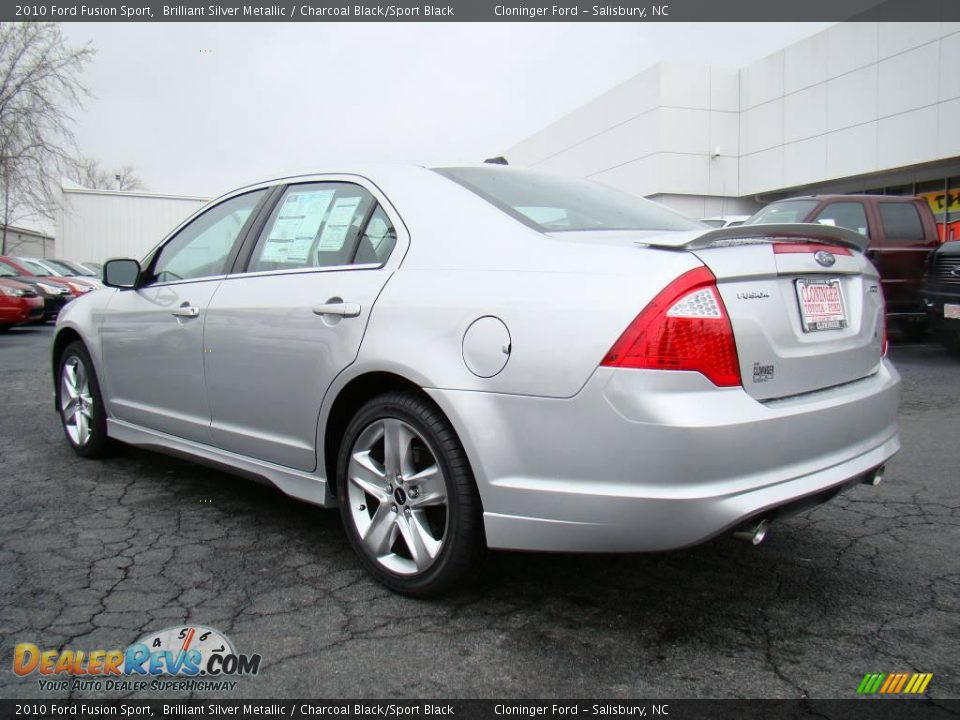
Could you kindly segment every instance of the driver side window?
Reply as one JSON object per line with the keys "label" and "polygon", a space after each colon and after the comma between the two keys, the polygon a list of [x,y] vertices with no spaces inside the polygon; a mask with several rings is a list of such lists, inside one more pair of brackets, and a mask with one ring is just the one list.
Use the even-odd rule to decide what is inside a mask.
{"label": "driver side window", "polygon": [[246,222],[267,190],[261,189],[229,199],[205,212],[185,227],[161,249],[153,266],[152,282],[162,283],[221,275],[228,271],[227,265],[231,252]]}

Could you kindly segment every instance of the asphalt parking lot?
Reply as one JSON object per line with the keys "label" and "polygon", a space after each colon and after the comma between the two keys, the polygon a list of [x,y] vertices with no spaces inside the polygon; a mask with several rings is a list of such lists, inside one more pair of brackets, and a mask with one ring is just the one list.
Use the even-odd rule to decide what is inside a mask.
{"label": "asphalt parking lot", "polygon": [[449,697],[762,697],[852,697],[865,672],[932,672],[929,697],[960,697],[960,390],[960,362],[935,345],[897,346],[890,353],[903,375],[902,452],[889,464],[886,482],[878,488],[858,487],[825,506],[774,526],[766,542],[755,549],[726,537],[688,551],[642,556],[579,556],[491,553],[473,584],[444,600],[425,602],[394,596],[364,575],[348,546],[336,512],[309,507],[263,486],[150,452],[127,448],[104,462],[80,460],[69,450],[52,407],[48,351],[52,327],[16,329],[0,338],[0,496],[0,698],[65,697],[64,693],[40,691],[35,675],[23,680],[11,671],[13,646],[20,642],[88,649],[124,647],[146,632],[186,622],[215,627],[230,636],[239,650],[263,655],[259,676],[243,678],[229,697]]}

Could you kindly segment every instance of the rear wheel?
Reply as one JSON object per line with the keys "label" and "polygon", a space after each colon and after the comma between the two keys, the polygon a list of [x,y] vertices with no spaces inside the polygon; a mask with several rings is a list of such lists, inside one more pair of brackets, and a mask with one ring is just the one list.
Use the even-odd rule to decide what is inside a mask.
{"label": "rear wheel", "polygon": [[435,595],[450,587],[472,567],[482,546],[482,523],[480,501],[464,450],[449,422],[432,403],[412,393],[397,392],[380,395],[361,407],[346,429],[338,458],[337,488],[342,519],[351,544],[370,573],[380,582],[394,591],[413,596]]}
{"label": "rear wheel", "polygon": [[77,455],[88,458],[99,458],[105,454],[108,442],[105,411],[96,374],[88,353],[82,342],[76,341],[67,346],[60,357],[56,395],[56,403],[67,438]]}

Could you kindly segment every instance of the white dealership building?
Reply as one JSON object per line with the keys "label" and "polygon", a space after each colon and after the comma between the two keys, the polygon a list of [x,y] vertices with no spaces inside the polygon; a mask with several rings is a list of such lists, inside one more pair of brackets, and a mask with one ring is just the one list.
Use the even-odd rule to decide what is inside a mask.
{"label": "white dealership building", "polygon": [[63,182],[56,212],[55,257],[78,261],[102,262],[113,257],[125,257],[142,258],[173,229],[207,202],[208,198],[180,195],[88,189]]}
{"label": "white dealership building", "polygon": [[736,68],[663,62],[650,68],[567,115],[503,153],[510,163],[599,181],[656,200],[694,217],[751,212],[768,200],[800,194],[866,192],[925,195],[946,237],[960,238],[960,23],[843,23],[791,45],[745,67]]}

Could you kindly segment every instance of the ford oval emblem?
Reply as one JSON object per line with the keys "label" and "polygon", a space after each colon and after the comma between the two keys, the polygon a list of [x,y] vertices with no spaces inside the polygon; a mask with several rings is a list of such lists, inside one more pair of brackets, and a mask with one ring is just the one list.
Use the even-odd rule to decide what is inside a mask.
{"label": "ford oval emblem", "polygon": [[834,265],[836,261],[836,257],[832,253],[822,250],[815,253],[814,258],[818,264],[824,267],[830,267]]}

